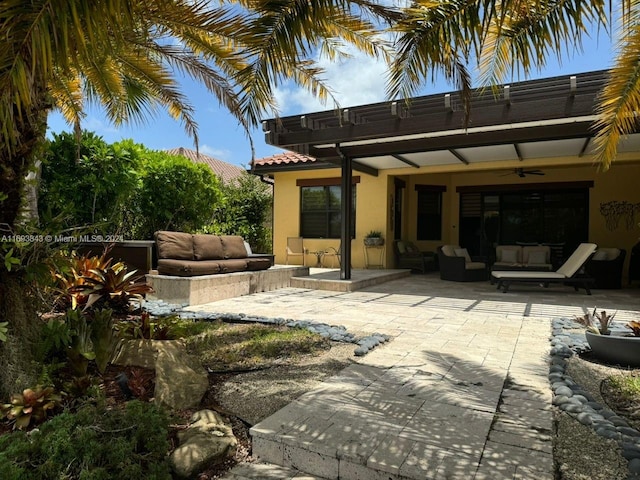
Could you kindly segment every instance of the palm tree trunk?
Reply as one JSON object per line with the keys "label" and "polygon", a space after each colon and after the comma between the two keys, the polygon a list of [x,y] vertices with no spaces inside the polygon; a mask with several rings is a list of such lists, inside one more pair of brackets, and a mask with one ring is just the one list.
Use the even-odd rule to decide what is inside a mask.
{"label": "palm tree trunk", "polygon": [[17,131],[17,138],[15,142],[9,143],[4,139],[0,137],[0,199],[5,196],[4,201],[0,202],[0,233],[14,233],[22,204],[26,177],[37,156],[45,140],[47,115],[50,104],[47,99],[46,91],[42,88],[41,100],[33,104],[28,108],[15,108],[14,116],[15,122],[14,127]]}

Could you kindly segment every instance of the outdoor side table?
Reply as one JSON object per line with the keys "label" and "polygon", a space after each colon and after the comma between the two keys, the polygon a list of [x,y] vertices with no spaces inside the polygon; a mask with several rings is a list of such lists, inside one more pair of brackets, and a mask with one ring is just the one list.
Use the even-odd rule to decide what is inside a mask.
{"label": "outdoor side table", "polygon": [[309,251],[308,253],[315,255],[317,259],[316,267],[319,268],[323,267],[322,262],[322,260],[325,254],[325,250],[319,250],[315,251]]}
{"label": "outdoor side table", "polygon": [[[374,245],[370,246],[364,245],[365,261],[365,268],[383,268],[384,266],[383,262],[385,250],[385,245]],[[373,259],[378,261],[376,263],[372,263],[370,259],[370,255],[373,255]]]}

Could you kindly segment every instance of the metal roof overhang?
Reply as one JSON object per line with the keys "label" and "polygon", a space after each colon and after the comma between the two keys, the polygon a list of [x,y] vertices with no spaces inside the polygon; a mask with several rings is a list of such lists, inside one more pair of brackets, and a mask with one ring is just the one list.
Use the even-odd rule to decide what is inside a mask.
{"label": "metal roof overhang", "polygon": [[[519,161],[555,157],[583,157],[592,153],[593,126],[597,98],[607,78],[605,70],[574,75],[522,82],[490,89],[474,90],[467,123],[461,95],[456,92],[414,98],[409,101],[388,102],[267,120],[263,122],[267,143],[313,157],[317,160],[304,165],[256,165],[256,172],[268,173],[286,170],[325,168],[339,166],[346,156],[352,160],[354,169],[375,176],[381,169],[408,168],[463,164],[472,167],[482,162]],[[637,150],[640,143],[640,135],[634,133],[620,145],[620,151]]]}

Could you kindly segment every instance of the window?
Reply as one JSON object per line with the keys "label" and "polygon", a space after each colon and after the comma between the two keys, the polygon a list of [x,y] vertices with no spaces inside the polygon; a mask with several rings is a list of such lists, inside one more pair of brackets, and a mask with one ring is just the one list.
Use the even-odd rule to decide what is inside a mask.
{"label": "window", "polygon": [[416,185],[417,194],[418,198],[417,203],[417,240],[441,240],[442,236],[442,194],[444,187],[420,185]]}
{"label": "window", "polygon": [[[310,186],[301,186],[301,203],[300,236],[308,238],[340,238],[341,234],[341,185],[312,185]],[[351,233],[352,239],[355,235],[356,188],[354,184],[353,190],[352,205],[352,216]]]}

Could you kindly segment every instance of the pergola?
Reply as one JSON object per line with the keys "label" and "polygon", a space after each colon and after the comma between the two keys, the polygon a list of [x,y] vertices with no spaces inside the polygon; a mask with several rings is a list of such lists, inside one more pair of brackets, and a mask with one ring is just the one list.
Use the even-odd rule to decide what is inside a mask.
{"label": "pergola", "polygon": [[[524,162],[528,159],[551,157],[581,157],[591,153],[596,100],[607,78],[606,70],[523,82],[491,88],[473,90],[468,119],[460,92],[454,92],[413,98],[406,102],[401,100],[266,120],[262,123],[267,143],[313,157],[315,162],[290,167],[296,169],[341,167],[342,205],[341,245],[342,249],[341,279],[351,279],[351,247],[349,227],[351,223],[352,175],[353,169],[376,177],[380,170],[406,167],[418,169],[422,167],[445,165],[465,165],[470,167],[481,162],[510,160]],[[640,134],[633,134],[623,142],[619,151],[637,150],[640,145]],[[269,173],[273,167],[256,166],[256,173]]]}

